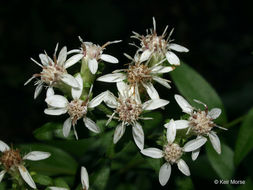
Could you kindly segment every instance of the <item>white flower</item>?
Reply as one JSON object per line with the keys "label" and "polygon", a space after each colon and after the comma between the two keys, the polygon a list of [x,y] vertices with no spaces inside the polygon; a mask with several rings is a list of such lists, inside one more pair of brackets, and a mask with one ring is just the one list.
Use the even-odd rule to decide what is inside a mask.
{"label": "white flower", "polygon": [[94,74],[97,72],[98,68],[98,61],[101,60],[111,63],[118,63],[118,59],[110,55],[102,53],[106,46],[107,46],[114,43],[118,43],[122,41],[120,40],[114,41],[105,43],[105,44],[101,46],[94,44],[90,42],[84,42],[80,36],[79,39],[80,40],[82,44],[80,49],[75,49],[68,52],[68,54],[75,53],[77,53],[77,55],[81,56],[86,59],[91,73]]}
{"label": "white flower", "polygon": [[1,182],[6,172],[7,173],[19,172],[24,181],[28,184],[31,188],[36,189],[36,186],[32,178],[27,170],[24,166],[24,160],[29,160],[36,161],[46,159],[50,157],[50,153],[46,152],[36,151],[29,152],[29,153],[22,157],[21,158],[20,152],[18,149],[14,149],[10,148],[7,144],[0,140],[0,152],[2,153],[0,158],[0,162],[1,166],[5,169],[0,172],[0,182]]}
{"label": "white flower", "polygon": [[140,40],[140,47],[136,46],[139,48],[137,52],[142,52],[141,58],[142,62],[143,60],[147,60],[154,56],[160,60],[165,58],[166,56],[167,61],[172,65],[180,65],[180,61],[176,54],[173,53],[172,50],[179,52],[186,52],[190,51],[186,48],[180,45],[170,42],[175,41],[170,39],[171,35],[172,35],[173,29],[172,29],[166,40],[166,32],[168,27],[167,25],[162,35],[160,36],[157,35],[155,18],[153,16],[153,29],[150,29],[150,33],[148,33],[148,29],[146,36],[133,32],[134,36],[131,37]]}
{"label": "white flower", "polygon": [[[82,189],[84,190],[88,190],[89,188],[89,178],[88,173],[85,167],[82,166],[81,169],[81,179]],[[67,188],[57,187],[49,187],[49,189],[54,190],[68,190]]]}
{"label": "white flower", "polygon": [[218,154],[222,153],[221,152],[220,142],[219,138],[214,131],[212,131],[213,127],[217,127],[226,130],[225,128],[218,126],[212,121],[218,118],[221,113],[221,109],[217,108],[214,108],[209,111],[207,105],[203,103],[198,100],[193,100],[196,102],[200,104],[204,105],[205,109],[204,111],[193,107],[181,96],[179,95],[175,95],[175,98],[178,104],[182,109],[183,112],[189,114],[190,116],[188,120],[181,120],[175,121],[177,130],[178,129],[183,129],[188,128],[188,129],[187,133],[192,132],[195,136],[196,134],[197,138],[188,142],[187,144],[190,145],[196,146],[197,143],[199,147],[199,148],[193,150],[190,146],[184,151],[188,152],[192,152],[192,159],[194,160],[198,157],[200,149],[201,146],[205,144],[206,140],[207,142],[206,135],[210,140],[213,147]]}
{"label": "white flower", "polygon": [[129,87],[126,83],[122,82],[117,82],[117,87],[119,92],[119,96],[117,99],[111,92],[107,91],[104,100],[108,107],[115,109],[114,113],[110,117],[107,123],[109,123],[113,118],[118,120],[120,122],[116,128],[114,133],[113,142],[116,144],[123,135],[125,131],[126,126],[132,126],[132,132],[134,140],[139,149],[143,149],[144,145],[144,133],[142,127],[138,121],[140,119],[151,119],[149,118],[144,118],[140,115],[146,110],[152,110],[163,107],[169,103],[169,101],[161,99],[149,100],[142,104],[139,95],[138,89],[131,87]]}
{"label": "white flower", "polygon": [[32,58],[30,59],[42,68],[42,72],[33,75],[24,85],[28,84],[31,80],[35,78],[40,77],[35,83],[36,87],[37,86],[35,90],[34,97],[35,98],[39,95],[44,85],[51,87],[56,87],[62,84],[63,83],[75,88],[79,88],[79,84],[78,83],[73,76],[67,73],[66,69],[78,62],[78,61],[83,57],[79,55],[75,55],[71,57],[67,60],[67,50],[66,46],[63,47],[60,52],[57,59],[56,54],[56,53],[58,49],[58,45],[57,43],[55,50],[54,55],[52,60],[45,52],[45,54],[41,54],[39,55],[41,63],[39,63],[33,59]]}
{"label": "white flower", "polygon": [[[168,124],[166,124],[167,130],[167,138],[168,144],[167,144],[163,147],[163,151],[157,148],[148,148],[141,150],[141,153],[152,158],[161,158],[163,157],[166,161],[161,167],[159,173],[159,181],[162,186],[166,185],[170,177],[171,171],[171,166],[175,163],[177,164],[178,168],[184,175],[189,176],[190,176],[190,171],[187,165],[183,159],[181,158],[184,152],[185,152],[185,148],[189,148],[188,147],[187,143],[182,149],[177,143],[174,143],[174,142],[176,135],[176,125],[173,119],[172,118]],[[197,148],[199,147],[194,147]]]}
{"label": "white flower", "polygon": [[104,95],[103,93],[102,93],[94,98],[90,101],[89,100],[90,95],[92,90],[92,86],[90,89],[90,92],[86,100],[82,100],[80,99],[83,89],[83,81],[80,75],[79,73],[75,78],[78,82],[80,87],[80,89],[72,88],[72,94],[73,100],[69,102],[64,96],[58,95],[54,95],[53,93],[49,93],[46,99],[45,100],[49,107],[43,111],[49,115],[59,115],[63,114],[68,113],[70,117],[66,119],[63,125],[63,134],[66,138],[68,136],[72,125],[73,127],[76,138],[77,139],[78,139],[77,132],[76,134],[75,126],[78,120],[82,118],[84,123],[87,128],[93,132],[98,133],[100,132],[100,128],[96,125],[96,123],[86,116],[87,113],[89,108],[93,108],[97,106],[103,101]]}
{"label": "white flower", "polygon": [[[137,54],[133,59],[129,55],[125,54],[128,58],[132,60],[130,64],[128,69],[123,69],[114,71],[112,74],[108,74],[97,78],[98,81],[109,82],[118,82],[123,81],[127,79],[128,82],[130,86],[134,86],[136,88],[143,86],[146,90],[151,99],[159,99],[159,95],[157,91],[153,86],[153,82],[157,82],[165,87],[170,89],[171,87],[169,84],[170,81],[159,76],[160,75],[174,70],[174,67],[168,66],[163,66],[161,65],[164,60],[163,60],[151,67],[148,67],[148,61],[144,64],[141,60],[140,62],[140,58]],[[124,73],[120,72],[124,70]]]}

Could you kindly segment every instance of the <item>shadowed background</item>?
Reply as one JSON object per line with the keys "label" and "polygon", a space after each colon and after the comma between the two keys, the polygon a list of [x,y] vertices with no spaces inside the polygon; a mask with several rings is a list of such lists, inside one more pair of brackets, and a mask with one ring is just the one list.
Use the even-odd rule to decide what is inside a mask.
{"label": "shadowed background", "polygon": [[[9,142],[15,142],[33,141],[32,131],[52,118],[42,113],[45,107],[43,92],[35,102],[33,98],[34,87],[31,82],[28,86],[23,86],[24,82],[34,74],[40,72],[40,68],[31,61],[30,57],[39,60],[38,55],[45,50],[51,56],[58,41],[60,48],[65,45],[70,49],[79,47],[80,43],[77,36],[81,36],[86,41],[91,41],[101,45],[108,41],[122,39],[123,43],[109,46],[105,52],[119,58],[121,67],[129,61],[122,54],[126,52],[132,55],[136,49],[127,44],[134,40],[129,38],[132,30],[145,35],[145,29],[152,27],[152,16],[156,17],[158,34],[162,33],[166,25],[169,25],[169,30],[175,28],[173,36],[175,42],[190,49],[189,54],[177,53],[180,59],[196,69],[216,90],[221,97],[225,105],[229,120],[244,114],[248,111],[253,104],[253,54],[253,27],[250,27],[253,17],[252,9],[253,5],[252,1],[243,1],[237,2],[212,0],[198,1],[151,1],[147,0],[137,1],[132,0],[126,1],[101,1],[97,0],[89,1],[72,1],[52,0],[48,2],[36,0],[31,2],[10,0],[0,3],[0,81],[1,87],[0,102],[1,106],[0,115],[1,126],[0,139]],[[106,84],[96,83],[97,88]],[[119,67],[109,65],[111,70]]]}

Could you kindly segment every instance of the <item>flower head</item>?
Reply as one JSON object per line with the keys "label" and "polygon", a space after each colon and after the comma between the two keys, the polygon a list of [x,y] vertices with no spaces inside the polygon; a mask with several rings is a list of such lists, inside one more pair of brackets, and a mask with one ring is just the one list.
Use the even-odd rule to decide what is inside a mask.
{"label": "flower head", "polygon": [[106,54],[103,53],[103,52],[108,45],[121,42],[121,40],[114,41],[105,43],[105,44],[101,46],[94,44],[90,42],[84,42],[80,36],[79,39],[80,40],[82,44],[80,49],[75,49],[68,52],[68,54],[75,53],[78,55],[82,56],[82,58],[86,59],[91,73],[94,74],[97,72],[98,66],[98,61],[101,60],[111,63],[118,63],[118,59],[110,55]]}
{"label": "flower head", "polygon": [[68,74],[66,69],[78,62],[78,61],[83,57],[79,55],[75,55],[71,57],[67,60],[67,50],[66,46],[63,47],[60,52],[57,58],[56,53],[58,49],[58,45],[57,43],[54,54],[52,59],[45,53],[46,54],[41,54],[39,55],[41,63],[39,63],[33,59],[31,57],[31,60],[41,67],[42,71],[38,74],[34,74],[25,84],[25,85],[29,83],[32,79],[36,78],[40,78],[35,83],[36,87],[37,86],[35,90],[34,97],[35,98],[39,95],[43,87],[43,85],[45,85],[49,87],[58,87],[63,83],[70,86],[74,88],[79,88],[79,84],[78,83],[72,75]]}
{"label": "flower head", "polygon": [[0,182],[1,182],[6,172],[7,173],[11,173],[15,172],[20,173],[20,174],[23,179],[31,188],[36,189],[36,186],[32,178],[27,170],[24,166],[25,162],[25,160],[29,160],[36,161],[45,159],[49,157],[50,157],[50,153],[46,152],[36,151],[29,152],[29,153],[22,157],[19,150],[17,149],[10,148],[7,144],[0,140],[0,152],[2,153],[0,157],[0,164],[2,165],[3,169],[0,173]]}
{"label": "flower head", "polygon": [[59,115],[67,113],[69,114],[69,118],[64,122],[63,127],[63,134],[66,138],[68,136],[71,128],[71,126],[73,126],[76,139],[78,139],[77,132],[76,134],[75,126],[77,122],[79,119],[83,119],[83,121],[86,127],[93,132],[98,133],[100,132],[100,128],[88,117],[87,116],[88,109],[94,108],[95,107],[100,104],[103,100],[104,94],[101,94],[97,96],[90,101],[89,99],[91,94],[92,88],[91,86],[90,91],[90,92],[88,96],[85,100],[80,99],[83,89],[83,81],[80,74],[78,74],[75,79],[79,82],[80,89],[72,88],[72,95],[73,99],[69,102],[67,98],[63,96],[59,95],[54,95],[52,91],[52,93],[48,93],[46,100],[45,100],[49,107],[43,111],[49,115]]}
{"label": "flower head", "polygon": [[159,76],[160,75],[174,70],[174,67],[168,66],[163,66],[161,65],[164,60],[161,61],[157,64],[151,67],[148,67],[148,62],[143,63],[140,59],[140,57],[137,53],[134,58],[130,57],[129,55],[125,54],[132,61],[129,65],[128,69],[123,69],[114,71],[112,74],[108,74],[100,77],[97,79],[98,81],[109,82],[118,82],[123,81],[127,79],[128,84],[131,86],[135,88],[144,87],[151,99],[159,99],[159,95],[157,91],[153,86],[153,82],[157,82],[167,88],[172,88],[169,84],[170,81]]}
{"label": "flower head", "polygon": [[141,150],[141,153],[152,158],[164,158],[166,162],[161,166],[159,173],[159,181],[162,186],[166,185],[170,177],[171,171],[171,165],[176,164],[177,164],[178,168],[181,172],[187,176],[191,175],[190,174],[190,171],[187,165],[183,159],[181,158],[185,150],[188,146],[189,145],[184,145],[184,147],[180,147],[180,145],[175,142],[174,143],[176,136],[176,126],[175,122],[172,118],[169,123],[165,124],[167,128],[167,136],[166,134],[167,140],[167,144],[164,145],[163,150],[161,150],[157,148],[148,148]]}
{"label": "flower head", "polygon": [[[175,98],[178,104],[182,109],[182,111],[190,115],[189,119],[187,120],[181,120],[175,121],[177,129],[181,129],[188,128],[188,129],[187,133],[192,132],[195,136],[196,134],[197,138],[188,142],[188,144],[193,146],[190,146],[184,151],[188,152],[192,152],[192,159],[195,160],[199,153],[201,145],[202,146],[206,143],[207,139],[208,136],[215,150],[219,155],[221,153],[220,142],[219,138],[213,130],[214,127],[217,127],[226,130],[226,129],[216,125],[213,120],[214,120],[219,117],[221,113],[221,109],[217,108],[214,108],[209,111],[207,105],[198,100],[193,100],[196,102],[205,106],[205,110],[201,110],[193,107],[181,96],[179,95],[175,95]],[[197,146],[199,148],[194,150],[193,150],[189,147]]]}
{"label": "flower head", "polygon": [[123,82],[117,82],[117,86],[119,93],[118,98],[114,96],[111,92],[107,91],[104,99],[105,103],[111,108],[115,109],[112,115],[108,116],[110,117],[107,123],[109,123],[112,119],[116,119],[120,122],[116,128],[114,134],[113,142],[116,144],[123,135],[127,126],[132,126],[133,137],[135,142],[139,149],[143,149],[144,145],[144,133],[142,127],[138,121],[138,120],[143,119],[151,119],[149,118],[142,117],[143,111],[148,110],[152,110],[163,107],[169,103],[169,101],[161,99],[150,100],[143,103],[141,102],[138,89],[130,86]]}
{"label": "flower head", "polygon": [[133,32],[134,36],[131,37],[140,40],[140,46],[138,50],[138,52],[142,52],[141,57],[141,61],[147,60],[151,58],[153,56],[160,60],[164,59],[166,57],[167,60],[170,64],[175,65],[180,65],[180,61],[176,54],[173,53],[172,50],[179,52],[186,52],[190,51],[186,48],[180,45],[170,42],[175,41],[170,39],[173,31],[172,29],[166,40],[166,32],[168,28],[168,26],[167,25],[164,31],[160,37],[157,33],[156,28],[156,22],[154,16],[153,18],[153,29],[150,29],[150,34],[147,29],[147,32],[146,36]]}

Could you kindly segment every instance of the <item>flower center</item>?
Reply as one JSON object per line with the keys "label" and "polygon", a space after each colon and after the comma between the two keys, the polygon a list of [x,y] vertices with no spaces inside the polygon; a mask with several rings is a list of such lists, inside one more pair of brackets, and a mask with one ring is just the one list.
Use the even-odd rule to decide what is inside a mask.
{"label": "flower center", "polygon": [[41,73],[39,74],[35,74],[35,76],[40,76],[42,81],[46,83],[47,84],[51,85],[52,84],[59,81],[61,76],[62,76],[62,74],[66,73],[66,72],[65,68],[56,64],[57,65],[51,65],[53,64],[47,66],[43,66],[43,69]]}
{"label": "flower center", "polygon": [[154,51],[160,53],[164,53],[164,55],[167,51],[167,44],[166,40],[164,40],[163,36],[158,36],[155,34],[151,34],[153,35],[149,35],[145,36],[142,40],[141,45],[144,50],[149,49],[150,51]]}
{"label": "flower center", "polygon": [[127,71],[128,75],[128,82],[131,84],[135,84],[137,83],[151,81],[152,79],[150,75],[149,76],[150,72],[149,68],[145,65],[141,64],[136,64],[138,65],[130,65]]}
{"label": "flower center", "polygon": [[72,125],[75,125],[79,119],[85,116],[87,112],[87,107],[86,102],[82,101],[83,100],[75,99],[77,100],[72,100],[68,105],[68,114],[69,114],[72,121]]}
{"label": "flower center", "polygon": [[98,59],[98,58],[101,53],[101,47],[94,44],[85,44],[83,47],[83,52],[84,56],[85,56],[91,59]]}
{"label": "flower center", "polygon": [[192,128],[193,132],[197,134],[197,135],[201,135],[206,134],[214,127],[214,123],[212,122],[212,118],[209,116],[208,116],[206,111],[200,111],[200,110],[196,112],[189,118],[190,122],[190,126],[192,126]]}
{"label": "flower center", "polygon": [[22,160],[20,153],[20,151],[19,150],[9,149],[11,150],[4,151],[1,157],[0,156],[0,160],[6,170],[8,170],[13,166],[17,166],[21,164]]}
{"label": "flower center", "polygon": [[142,111],[142,107],[140,103],[139,105],[133,98],[129,97],[129,98],[123,100],[119,98],[119,103],[120,103],[116,110],[119,116],[119,120],[123,121],[124,122],[131,123],[137,120],[138,120],[139,116],[140,115]]}
{"label": "flower center", "polygon": [[172,164],[176,162],[181,158],[182,154],[183,154],[182,149],[178,144],[174,143],[172,144],[168,144],[164,146],[164,157],[166,161],[171,163]]}

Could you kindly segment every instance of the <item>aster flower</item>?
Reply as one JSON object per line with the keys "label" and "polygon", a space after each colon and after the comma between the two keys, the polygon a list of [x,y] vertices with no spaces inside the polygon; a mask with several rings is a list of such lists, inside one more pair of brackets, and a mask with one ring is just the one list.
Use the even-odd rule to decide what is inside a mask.
{"label": "aster flower", "polygon": [[152,110],[163,107],[169,103],[169,101],[161,99],[150,100],[142,103],[140,99],[138,89],[131,87],[129,87],[126,83],[122,82],[117,82],[117,88],[119,92],[119,96],[117,99],[109,90],[104,97],[104,101],[108,107],[115,109],[112,115],[110,115],[107,124],[113,119],[117,119],[120,122],[116,128],[114,133],[113,142],[116,144],[123,135],[127,126],[132,126],[132,132],[134,140],[139,149],[143,149],[144,145],[144,133],[141,124],[137,121],[140,119],[152,119],[150,118],[145,118],[140,115],[145,111]]}
{"label": "aster flower", "polygon": [[36,87],[34,95],[34,100],[39,95],[44,85],[48,86],[49,87],[58,87],[64,84],[68,85],[74,88],[79,88],[79,84],[78,83],[72,75],[68,74],[66,69],[78,62],[78,61],[83,57],[79,55],[75,55],[71,57],[67,60],[67,49],[65,45],[60,51],[57,59],[56,53],[58,49],[58,45],[57,43],[54,54],[52,59],[45,53],[46,54],[41,54],[39,55],[41,63],[38,62],[32,58],[31,59],[32,61],[42,68],[41,72],[37,74],[34,74],[24,85],[28,84],[31,80],[39,77],[41,79],[38,79],[35,83]]}
{"label": "aster flower", "polygon": [[25,160],[29,160],[36,161],[47,159],[49,156],[50,158],[50,153],[46,152],[36,151],[29,152],[29,153],[22,157],[19,150],[17,149],[10,148],[7,144],[0,140],[0,153],[1,151],[0,162],[1,166],[4,168],[0,173],[0,182],[1,182],[6,172],[7,173],[19,172],[24,181],[28,184],[31,188],[36,189],[36,186],[33,180],[28,171],[24,166],[24,164]]}
{"label": "aster flower", "polygon": [[189,114],[190,116],[188,120],[181,120],[175,121],[177,129],[183,129],[188,128],[187,135],[190,131],[191,132],[198,137],[197,138],[188,142],[188,144],[194,145],[198,146],[198,149],[193,150],[190,148],[186,149],[187,152],[192,152],[192,159],[194,160],[198,157],[200,149],[200,147],[204,145],[207,140],[206,136],[207,138],[208,136],[210,140],[213,147],[218,154],[222,153],[221,152],[220,142],[219,138],[215,132],[213,130],[214,126],[224,130],[228,130],[215,124],[213,120],[217,119],[220,115],[222,110],[218,108],[214,108],[209,111],[207,105],[198,100],[193,100],[196,102],[205,106],[205,110],[201,110],[193,107],[181,96],[179,95],[175,95],[175,98],[178,104],[182,109],[183,112]]}
{"label": "aster flower", "polygon": [[110,83],[123,81],[127,79],[127,81],[131,87],[132,86],[138,88],[143,86],[147,92],[151,99],[159,99],[159,95],[157,91],[153,86],[153,82],[157,82],[165,87],[170,89],[171,87],[169,84],[170,81],[159,76],[160,75],[174,70],[174,67],[168,66],[163,66],[161,65],[164,60],[163,60],[151,67],[148,67],[148,62],[143,63],[140,59],[140,57],[137,53],[134,58],[130,57],[129,55],[125,54],[132,62],[129,65],[128,69],[123,69],[114,71],[112,74],[108,74],[97,78],[97,81],[110,82]]}
{"label": "aster flower", "polygon": [[141,150],[141,153],[149,157],[154,158],[164,158],[166,162],[161,166],[159,173],[159,181],[162,186],[166,185],[170,177],[171,173],[171,165],[176,164],[177,164],[178,168],[184,175],[189,176],[190,176],[190,171],[188,166],[182,158],[181,158],[184,152],[186,152],[185,149],[189,148],[189,145],[192,149],[197,148],[197,147],[186,144],[185,143],[184,147],[180,147],[180,145],[174,142],[176,137],[176,125],[173,119],[171,119],[169,123],[165,124],[167,128],[167,138],[168,144],[164,145],[163,150],[161,150],[157,148],[148,148]]}
{"label": "aster flower", "polygon": [[91,95],[92,88],[91,86],[90,91],[88,96],[85,100],[81,100],[80,98],[82,94],[83,88],[83,81],[80,74],[78,74],[75,79],[79,82],[80,89],[72,88],[72,94],[73,100],[69,102],[64,96],[60,95],[56,95],[51,91],[47,94],[47,98],[45,100],[49,107],[43,111],[49,115],[61,115],[67,113],[69,114],[69,118],[65,120],[64,124],[63,125],[63,134],[66,138],[68,136],[72,125],[73,127],[76,138],[77,139],[78,139],[77,132],[76,134],[75,126],[77,122],[79,119],[83,119],[83,121],[85,125],[89,130],[93,132],[98,133],[100,132],[100,128],[96,125],[96,123],[86,116],[89,108],[90,110],[100,104],[103,100],[103,98],[104,94],[102,93],[94,98],[90,101],[89,99]]}
{"label": "aster flower", "polygon": [[[85,167],[82,166],[81,169],[81,178],[82,190],[88,190],[89,188],[89,178],[88,173]],[[52,190],[68,190],[67,188],[57,187],[48,187]]]}
{"label": "aster flower", "polygon": [[103,49],[104,51],[107,45],[108,47],[108,45],[121,42],[121,40],[114,41],[105,43],[105,44],[101,46],[94,44],[90,42],[84,42],[80,36],[79,35],[79,40],[80,40],[82,44],[80,49],[75,49],[68,52],[68,54],[74,53],[78,53],[76,55],[82,56],[82,58],[86,59],[91,73],[94,74],[97,72],[98,68],[98,61],[101,60],[111,63],[118,63],[118,59],[110,55],[106,54],[103,53]]}
{"label": "aster flower", "polygon": [[150,34],[147,29],[147,33],[146,36],[133,32],[134,36],[131,37],[140,40],[140,47],[136,46],[139,48],[137,52],[142,52],[141,57],[141,61],[147,60],[151,57],[154,56],[160,60],[165,58],[166,56],[167,61],[172,65],[180,65],[180,61],[176,54],[175,55],[172,51],[182,52],[186,52],[190,51],[186,48],[180,45],[170,42],[175,41],[170,39],[171,36],[173,32],[173,29],[172,29],[166,40],[166,34],[168,27],[167,25],[165,29],[161,36],[157,35],[155,18],[153,16],[153,29],[150,29]]}

